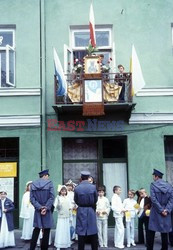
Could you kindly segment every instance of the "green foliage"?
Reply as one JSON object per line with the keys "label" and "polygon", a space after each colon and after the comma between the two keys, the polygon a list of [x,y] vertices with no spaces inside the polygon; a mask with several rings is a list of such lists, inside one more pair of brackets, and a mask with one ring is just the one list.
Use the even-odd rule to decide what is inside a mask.
{"label": "green foliage", "polygon": [[88,55],[92,55],[94,53],[98,51],[97,47],[93,47],[90,43],[86,49]]}

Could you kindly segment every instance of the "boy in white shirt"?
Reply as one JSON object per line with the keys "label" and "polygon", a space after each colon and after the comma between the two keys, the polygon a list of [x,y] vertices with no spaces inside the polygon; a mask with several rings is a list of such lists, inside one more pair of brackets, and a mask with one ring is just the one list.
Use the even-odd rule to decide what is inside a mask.
{"label": "boy in white shirt", "polygon": [[135,218],[137,210],[136,211],[135,206],[137,203],[135,199],[134,201],[135,191],[133,190],[129,190],[128,195],[129,198],[126,198],[123,202],[124,209],[126,210],[125,214],[126,220],[126,227],[127,243],[127,247],[134,246],[136,246],[134,239],[134,226]]}
{"label": "boy in white shirt", "polygon": [[99,242],[100,247],[105,247],[105,249],[108,245],[108,217],[110,210],[110,204],[108,199],[104,196],[105,194],[105,186],[104,188],[103,186],[98,188],[98,200],[96,204],[97,223],[98,232],[98,236]]}
{"label": "boy in white shirt", "polygon": [[114,186],[113,189],[114,195],[112,197],[112,205],[113,215],[115,219],[115,224],[114,239],[114,243],[116,248],[123,249],[124,247],[124,231],[123,218],[125,210],[123,206],[123,205],[122,201],[120,197],[121,191],[121,187],[119,186]]}

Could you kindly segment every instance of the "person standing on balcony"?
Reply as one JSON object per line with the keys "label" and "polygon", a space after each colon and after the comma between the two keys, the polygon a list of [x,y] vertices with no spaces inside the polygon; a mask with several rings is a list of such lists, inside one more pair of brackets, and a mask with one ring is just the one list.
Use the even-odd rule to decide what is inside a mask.
{"label": "person standing on balcony", "polygon": [[44,170],[39,173],[39,176],[41,178],[35,181],[31,184],[30,195],[30,200],[33,206],[35,207],[34,224],[33,223],[34,228],[33,232],[30,246],[30,250],[34,250],[36,246],[37,241],[41,228],[43,231],[43,236],[41,244],[41,250],[46,250],[48,249],[48,245],[50,230],[53,225],[52,206],[53,208],[54,198],[54,189],[52,181],[49,180],[49,170]]}
{"label": "person standing on balcony", "polygon": [[118,85],[119,86],[123,87],[121,89],[121,91],[119,97],[119,101],[124,102],[125,100],[125,87],[126,79],[126,75],[124,71],[125,70],[124,66],[120,64],[121,65],[118,65],[119,74],[118,72],[115,76],[115,81]]}
{"label": "person standing on balcony", "polygon": [[158,170],[154,169],[153,174],[152,173],[154,182],[152,182],[150,188],[150,192],[152,204],[151,211],[149,219],[149,229],[147,245],[147,250],[153,250],[154,242],[155,232],[160,232],[161,234],[162,246],[161,250],[167,250],[168,248],[168,233],[172,231],[171,210],[172,212],[173,206],[173,189],[171,185],[162,179],[163,175],[163,173]]}
{"label": "person standing on balcony", "polygon": [[74,193],[74,200],[77,205],[78,205],[77,212],[76,228],[76,232],[78,235],[78,250],[84,250],[86,240],[89,238],[91,244],[92,250],[98,250],[98,238],[97,231],[96,216],[95,207],[96,209],[96,204],[98,197],[97,195],[96,186],[90,183],[89,183],[88,179],[90,175],[90,172],[86,171],[82,171],[81,174],[81,183],[75,188]]}

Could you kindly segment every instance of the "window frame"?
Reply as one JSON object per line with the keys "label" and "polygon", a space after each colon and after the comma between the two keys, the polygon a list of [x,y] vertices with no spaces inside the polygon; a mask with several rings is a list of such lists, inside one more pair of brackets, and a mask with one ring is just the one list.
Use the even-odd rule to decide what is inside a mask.
{"label": "window frame", "polygon": [[[115,44],[113,40],[113,25],[111,24],[104,24],[102,25],[96,25],[95,28],[96,31],[109,31],[109,45],[107,46],[99,46],[97,47],[99,51],[95,53],[96,55],[101,53],[102,54],[108,54],[108,57],[113,59],[112,62],[112,70],[110,71],[114,71],[115,69],[115,51],[114,53],[115,48]],[[71,60],[70,65],[71,63],[73,69],[74,65],[74,52],[79,51],[85,51],[86,49],[86,47],[82,46],[78,47],[74,46],[75,44],[75,38],[74,33],[77,32],[85,32],[85,31],[89,32],[89,26],[87,25],[71,25],[70,28],[69,36],[70,46],[69,46],[72,52]]]}
{"label": "window frame", "polygon": [[[73,28],[75,29],[71,29],[71,47],[73,51],[84,50],[85,50],[85,47],[83,46],[75,46],[75,32],[88,32],[89,34],[89,28],[84,28],[80,29],[76,28],[77,29]],[[101,27],[99,28],[95,28],[95,32],[100,31],[108,31],[109,33],[109,45],[105,46],[98,46],[97,48],[100,50],[112,50],[112,31],[111,27],[105,28],[106,27],[102,28]]]}
{"label": "window frame", "polygon": [[[15,30],[16,26],[14,25],[11,26],[13,27],[8,27],[8,24],[7,27],[4,25],[0,25],[0,32],[12,32],[12,46],[8,44],[7,44],[4,46],[0,46],[0,55],[2,51],[3,52],[5,53],[6,63],[5,67],[6,77],[6,86],[2,86],[2,82],[1,77],[2,77],[1,72],[1,54],[0,57],[0,89],[8,88],[11,87],[15,87],[16,83],[16,71],[15,54]],[[10,82],[10,51],[13,51],[14,55],[13,63],[14,73],[14,83]]]}

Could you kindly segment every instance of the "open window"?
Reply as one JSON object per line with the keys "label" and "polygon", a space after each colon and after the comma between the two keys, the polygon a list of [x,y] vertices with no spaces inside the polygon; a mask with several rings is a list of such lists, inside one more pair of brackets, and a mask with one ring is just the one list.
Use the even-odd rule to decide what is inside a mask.
{"label": "open window", "polygon": [[15,44],[14,39],[15,33],[14,29],[10,29],[2,28],[0,26],[0,88],[14,87],[15,85]]}
{"label": "open window", "polygon": [[7,45],[6,48],[6,84],[13,87],[15,86],[15,52],[13,48],[11,46]]}

